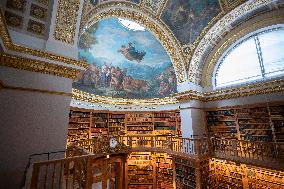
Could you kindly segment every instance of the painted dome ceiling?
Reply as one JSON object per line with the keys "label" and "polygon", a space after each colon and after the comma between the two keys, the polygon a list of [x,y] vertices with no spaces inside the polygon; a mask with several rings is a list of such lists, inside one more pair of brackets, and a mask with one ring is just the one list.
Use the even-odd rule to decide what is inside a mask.
{"label": "painted dome ceiling", "polygon": [[74,82],[73,88],[93,94],[118,98],[133,98],[137,99],[144,98],[160,98],[169,96],[176,91],[176,81],[175,72],[168,54],[156,38],[144,27],[130,20],[118,18],[109,18],[101,20],[90,27],[85,29],[80,37],[78,45],[79,47],[79,59],[86,61],[89,66],[86,71],[82,72]]}

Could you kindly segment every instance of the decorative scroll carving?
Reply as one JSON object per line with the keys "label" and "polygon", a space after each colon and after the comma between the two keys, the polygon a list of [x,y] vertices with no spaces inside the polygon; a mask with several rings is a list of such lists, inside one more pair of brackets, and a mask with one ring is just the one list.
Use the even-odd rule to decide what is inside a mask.
{"label": "decorative scroll carving", "polygon": [[142,7],[143,5],[146,9],[150,9],[152,13],[156,15],[160,15],[164,6],[166,2],[166,0],[143,0],[142,3]]}
{"label": "decorative scroll carving", "polygon": [[59,0],[58,2],[58,6],[56,20],[56,24],[54,33],[54,37],[55,39],[66,43],[73,44],[74,44],[75,31],[76,31],[77,18],[80,4],[80,0]]}

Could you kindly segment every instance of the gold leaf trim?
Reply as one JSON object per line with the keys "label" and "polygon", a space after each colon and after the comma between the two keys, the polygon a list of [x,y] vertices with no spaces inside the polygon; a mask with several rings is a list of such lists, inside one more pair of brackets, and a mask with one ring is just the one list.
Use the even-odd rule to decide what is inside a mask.
{"label": "gold leaf trim", "polygon": [[57,13],[56,18],[56,24],[54,34],[54,38],[65,43],[72,44],[74,44],[74,40],[76,29],[78,13],[80,5],[80,0],[59,0],[58,3]]}
{"label": "gold leaf trim", "polygon": [[199,100],[205,102],[230,99],[234,98],[245,97],[263,94],[279,93],[284,91],[284,79],[280,79],[261,83],[256,83],[245,86],[234,88],[229,89],[217,90],[210,92],[203,92],[192,90],[180,93],[173,94],[172,97],[163,98],[143,99],[131,99],[115,98],[96,95],[85,92],[75,89],[72,90],[72,99],[92,103],[96,103],[116,105],[135,105],[139,106],[144,105],[158,105],[175,104],[191,100]]}
{"label": "gold leaf trim", "polygon": [[5,66],[24,70],[46,74],[49,74],[57,76],[62,77],[73,79],[75,79],[80,71],[80,70],[72,68],[59,65],[51,64],[46,62],[34,60],[32,59],[23,58],[9,55],[0,53],[0,66]]}
{"label": "gold leaf trim", "polygon": [[93,103],[98,103],[116,105],[138,105],[136,106],[145,105],[158,105],[175,104],[179,102],[173,97],[158,98],[146,99],[133,99],[115,98],[109,97],[96,95],[81,91],[73,88],[72,91],[72,97],[74,100],[78,100]]}
{"label": "gold leaf trim", "polygon": [[216,90],[211,92],[206,92],[202,93],[202,92],[191,90],[181,93],[177,93],[173,95],[177,100],[181,102],[191,100],[200,100],[205,102],[212,101],[229,99],[242,97],[246,97],[255,95],[266,94],[283,92],[284,90],[284,79],[276,79],[278,80],[273,80],[271,81],[251,84],[244,86],[233,88],[220,90]]}

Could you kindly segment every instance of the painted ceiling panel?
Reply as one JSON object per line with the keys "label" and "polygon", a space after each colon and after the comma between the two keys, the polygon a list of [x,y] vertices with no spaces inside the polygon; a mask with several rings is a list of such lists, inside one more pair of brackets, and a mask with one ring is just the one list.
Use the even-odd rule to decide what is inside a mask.
{"label": "painted ceiling panel", "polygon": [[193,43],[202,31],[208,24],[211,20],[221,12],[221,8],[218,0],[168,0],[168,1],[164,10],[161,17],[162,19],[169,27],[173,32],[178,40],[183,44],[189,44]]}
{"label": "painted ceiling panel", "polygon": [[115,18],[108,18],[100,21],[86,30],[81,36],[79,42],[79,58],[88,62],[89,68],[78,77],[73,86],[75,88],[92,94],[115,97],[126,98],[148,98],[165,97],[176,92],[176,79],[174,69],[170,59],[165,50],[155,37],[146,29],[140,25],[134,22],[128,20]]}

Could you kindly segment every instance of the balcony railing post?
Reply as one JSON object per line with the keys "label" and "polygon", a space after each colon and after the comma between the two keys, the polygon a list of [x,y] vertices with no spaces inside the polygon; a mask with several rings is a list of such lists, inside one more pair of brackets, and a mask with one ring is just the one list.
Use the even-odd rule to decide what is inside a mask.
{"label": "balcony railing post", "polygon": [[195,148],[194,151],[198,158],[199,157],[201,156],[200,147],[201,142],[199,138],[197,139],[194,140],[195,145],[194,143]]}
{"label": "balcony railing post", "polygon": [[87,157],[86,176],[85,187],[86,185],[85,189],[90,189],[92,188],[93,178],[93,173],[92,160],[93,156],[88,156],[90,157]]}
{"label": "balcony railing post", "polygon": [[33,169],[31,181],[31,185],[30,188],[33,189],[37,189],[38,181],[40,167],[38,167],[40,166],[36,163],[33,164]]}

